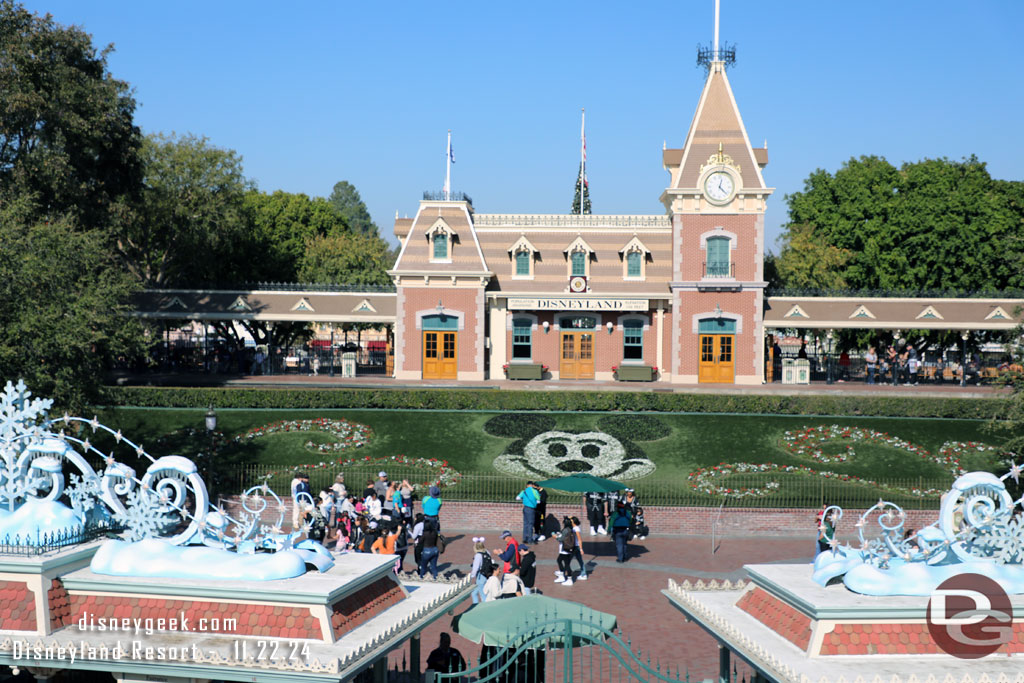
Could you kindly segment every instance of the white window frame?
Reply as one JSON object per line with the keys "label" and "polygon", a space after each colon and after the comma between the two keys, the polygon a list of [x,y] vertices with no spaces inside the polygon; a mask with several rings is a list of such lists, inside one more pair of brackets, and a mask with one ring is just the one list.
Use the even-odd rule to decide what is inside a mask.
{"label": "white window frame", "polygon": [[[621,335],[622,364],[631,365],[645,365],[644,357],[646,354],[646,341],[645,337],[651,326],[649,316],[640,314],[628,314],[617,317],[617,332]],[[641,322],[641,359],[625,359],[624,355],[625,347],[625,330],[627,321],[637,321]]]}
{"label": "white window frame", "polygon": [[[648,256],[651,252],[639,239],[634,233],[633,238],[619,250],[623,266],[622,276],[624,281],[642,281],[646,280],[646,264]],[[630,276],[628,268],[628,258],[630,253],[640,253],[640,276]]]}

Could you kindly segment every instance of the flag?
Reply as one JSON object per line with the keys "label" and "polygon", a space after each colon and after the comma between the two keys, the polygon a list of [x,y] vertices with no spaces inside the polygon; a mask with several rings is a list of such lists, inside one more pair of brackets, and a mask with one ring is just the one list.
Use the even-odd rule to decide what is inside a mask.
{"label": "flag", "polygon": [[455,163],[453,149],[450,138],[449,137],[448,149],[448,153],[449,159],[451,163]]}

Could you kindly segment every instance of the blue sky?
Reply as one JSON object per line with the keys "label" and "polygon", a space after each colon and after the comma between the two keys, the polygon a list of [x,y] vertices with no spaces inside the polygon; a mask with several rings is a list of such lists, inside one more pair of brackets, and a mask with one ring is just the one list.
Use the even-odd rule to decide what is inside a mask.
{"label": "blue sky", "polygon": [[[28,8],[86,28],[97,45],[115,43],[111,72],[134,85],[139,106],[135,118],[145,132],[192,132],[242,154],[246,172],[261,188],[326,196],[336,181],[347,179],[359,189],[381,231],[391,242],[394,213],[414,214],[422,191],[442,189],[446,131],[453,129],[453,188],[469,193],[481,213],[566,213],[570,207],[579,158],[580,108],[587,109],[588,174],[594,213],[662,213],[659,197],[669,178],[661,166],[662,142],[681,147],[703,83],[703,70],[695,67],[695,47],[712,39],[713,1],[449,3],[307,1],[291,3],[248,1],[28,0]],[[975,153],[997,178],[1024,180],[1024,147],[1022,131],[1024,53],[1019,32],[1024,23],[1024,1],[1002,0],[880,2],[722,0],[722,38],[738,46],[738,62],[729,77],[754,146],[767,139],[771,161],[764,179],[777,190],[768,207],[769,247],[787,218],[783,195],[802,189],[804,180],[816,167],[833,171],[853,155],[878,154],[896,164],[928,157],[960,158]]]}

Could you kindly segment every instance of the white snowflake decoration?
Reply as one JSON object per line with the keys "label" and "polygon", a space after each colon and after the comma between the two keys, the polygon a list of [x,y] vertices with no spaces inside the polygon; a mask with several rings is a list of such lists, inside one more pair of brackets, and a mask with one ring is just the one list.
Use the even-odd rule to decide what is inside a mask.
{"label": "white snowflake decoration", "polygon": [[128,533],[128,540],[135,541],[158,536],[164,533],[168,527],[178,521],[179,516],[155,494],[151,490],[139,488],[128,494],[127,505],[123,511],[115,511],[114,518],[119,524],[123,525]]}
{"label": "white snowflake decoration", "polygon": [[16,439],[21,439],[27,436],[30,440],[40,435],[45,425],[48,412],[53,403],[52,399],[31,399],[31,393],[22,379],[16,385],[8,380],[0,397],[0,441],[8,443]]}

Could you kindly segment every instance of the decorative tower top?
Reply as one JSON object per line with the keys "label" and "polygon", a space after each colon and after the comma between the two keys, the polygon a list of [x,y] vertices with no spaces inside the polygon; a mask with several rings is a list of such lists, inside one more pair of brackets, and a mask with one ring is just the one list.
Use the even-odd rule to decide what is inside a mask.
{"label": "decorative tower top", "polygon": [[724,43],[720,46],[719,39],[720,7],[720,0],[715,0],[714,29],[713,43],[709,48],[698,45],[697,54],[697,65],[710,69],[712,64],[719,63],[725,68],[734,64],[736,60],[736,51],[735,46]]}

